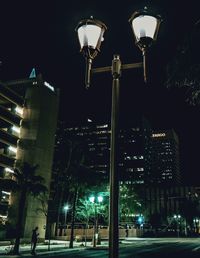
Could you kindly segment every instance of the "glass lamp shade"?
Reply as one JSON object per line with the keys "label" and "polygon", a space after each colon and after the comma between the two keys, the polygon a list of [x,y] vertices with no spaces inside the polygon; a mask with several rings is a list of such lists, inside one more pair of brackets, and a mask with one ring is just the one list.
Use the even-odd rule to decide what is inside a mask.
{"label": "glass lamp shade", "polygon": [[146,9],[141,12],[138,12],[138,11],[133,14],[129,20],[131,24],[133,32],[135,37],[136,43],[139,47],[144,49],[145,48],[149,47],[152,43],[152,42],[156,40],[159,27],[161,22],[161,18],[158,16],[154,16],[147,13]]}
{"label": "glass lamp shade", "polygon": [[100,49],[101,42],[103,41],[103,35],[106,29],[107,29],[105,24],[100,21],[92,19],[88,19],[80,21],[76,29],[77,32],[80,45],[81,51],[85,48],[99,51]]}
{"label": "glass lamp shade", "polygon": [[98,196],[97,198],[99,203],[103,202],[103,196]]}
{"label": "glass lamp shade", "polygon": [[95,197],[94,196],[90,196],[89,199],[90,202],[93,203],[95,202]]}

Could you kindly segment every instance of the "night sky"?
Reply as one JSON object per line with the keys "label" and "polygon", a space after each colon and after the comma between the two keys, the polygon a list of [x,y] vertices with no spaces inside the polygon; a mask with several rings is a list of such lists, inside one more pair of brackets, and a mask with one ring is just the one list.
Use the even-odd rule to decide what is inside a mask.
{"label": "night sky", "polygon": [[[105,40],[102,44],[101,51],[94,61],[94,67],[98,67],[111,65],[113,54],[119,54],[123,63],[142,62],[142,57],[140,51],[135,45],[131,29],[128,20],[133,12],[146,6],[155,13],[161,15],[163,19],[156,44],[149,51],[148,57],[149,69],[149,83],[144,86],[142,70],[123,71],[121,81],[121,105],[120,117],[125,120],[134,121],[134,116],[140,113],[147,117],[155,129],[164,128],[174,128],[180,139],[181,161],[181,168],[189,180],[193,174],[196,184],[200,167],[199,159],[200,133],[200,127],[198,123],[200,113],[198,106],[188,106],[181,92],[173,89],[166,89],[163,84],[166,79],[165,68],[167,63],[171,61],[176,54],[178,47],[190,31],[195,22],[199,19],[198,1],[191,0],[186,2],[175,0],[133,1],[111,1],[107,0],[95,1],[79,0],[75,1],[65,0],[47,1],[43,0],[37,1],[15,1],[7,0],[0,3],[1,14],[0,19],[0,58],[1,62],[0,73],[0,80],[4,81],[9,80],[28,77],[33,67],[36,69],[36,73],[41,73],[46,81],[60,89],[61,100],[60,117],[69,123],[90,117],[95,120],[110,118],[112,76],[109,74],[93,75],[90,90],[84,90],[84,76],[85,60],[79,52],[79,45],[75,29],[80,20],[91,16],[104,22],[108,28],[104,36]],[[199,47],[195,50],[199,52]]]}

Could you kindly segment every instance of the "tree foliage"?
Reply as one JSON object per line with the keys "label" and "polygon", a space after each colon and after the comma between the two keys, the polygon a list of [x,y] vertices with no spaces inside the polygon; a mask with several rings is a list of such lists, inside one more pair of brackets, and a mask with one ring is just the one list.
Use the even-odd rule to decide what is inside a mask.
{"label": "tree foliage", "polygon": [[12,192],[16,192],[19,194],[18,205],[18,211],[16,223],[16,235],[14,247],[13,252],[13,254],[17,254],[19,253],[19,249],[20,239],[23,235],[22,231],[23,229],[23,223],[25,215],[25,208],[28,194],[29,195],[30,194],[34,197],[38,196],[39,194],[47,192],[47,188],[44,184],[44,179],[42,176],[36,175],[36,172],[38,168],[38,164],[33,166],[26,162],[22,163],[20,161],[20,164],[19,162],[14,170],[13,176],[13,180],[10,179],[6,180],[1,180],[0,183],[2,189],[11,190]]}
{"label": "tree foliage", "polygon": [[168,88],[174,88],[181,89],[184,95],[185,101],[190,105],[196,106],[200,104],[200,66],[199,62],[200,54],[199,48],[197,47],[200,43],[200,20],[198,20],[191,29],[190,33],[185,36],[185,40],[183,42],[179,47],[176,54],[171,62],[167,65],[166,72],[166,76],[167,78],[164,85]]}
{"label": "tree foliage", "polygon": [[134,185],[121,185],[120,188],[120,211],[121,221],[130,221],[132,217],[132,214],[142,214],[144,211],[144,207],[142,201],[137,193]]}

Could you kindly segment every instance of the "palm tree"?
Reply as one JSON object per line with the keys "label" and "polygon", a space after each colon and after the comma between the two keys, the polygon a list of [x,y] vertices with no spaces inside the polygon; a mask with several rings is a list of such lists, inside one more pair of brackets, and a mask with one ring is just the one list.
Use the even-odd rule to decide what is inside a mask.
{"label": "palm tree", "polygon": [[13,176],[13,180],[11,179],[4,179],[0,181],[0,187],[1,187],[8,190],[9,189],[13,192],[17,192],[19,196],[18,205],[18,214],[16,224],[16,232],[14,248],[13,249],[12,254],[19,254],[19,251],[20,239],[22,236],[24,216],[25,216],[25,211],[26,201],[29,194],[33,195],[34,197],[38,196],[41,192],[46,192],[47,190],[46,186],[42,183],[44,183],[44,179],[42,176],[36,175],[35,175],[37,168],[38,170],[38,165],[33,166],[26,162],[22,163],[20,163],[14,170]]}

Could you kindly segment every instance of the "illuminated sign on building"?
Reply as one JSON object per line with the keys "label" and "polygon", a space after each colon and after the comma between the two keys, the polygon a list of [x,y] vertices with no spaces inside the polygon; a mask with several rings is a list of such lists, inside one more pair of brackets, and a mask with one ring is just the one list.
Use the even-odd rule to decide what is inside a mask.
{"label": "illuminated sign on building", "polygon": [[49,84],[49,83],[45,81],[44,84],[44,85],[50,89],[52,91],[54,91],[54,87]]}
{"label": "illuminated sign on building", "polygon": [[155,133],[157,134],[152,134],[153,139],[154,138],[159,137],[165,137],[167,135],[164,133]]}

